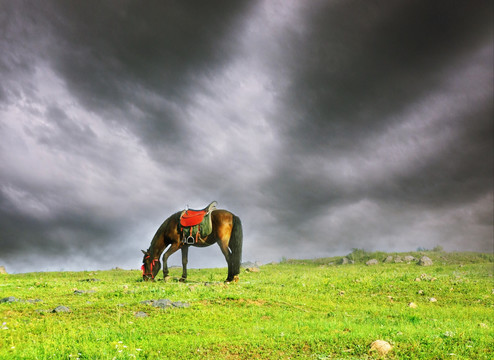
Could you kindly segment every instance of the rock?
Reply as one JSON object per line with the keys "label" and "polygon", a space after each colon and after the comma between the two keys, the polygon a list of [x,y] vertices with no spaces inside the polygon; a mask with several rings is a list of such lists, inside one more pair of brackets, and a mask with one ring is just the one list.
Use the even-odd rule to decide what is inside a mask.
{"label": "rock", "polygon": [[404,257],[404,261],[408,263],[410,263],[416,260],[415,257],[408,255]]}
{"label": "rock", "polygon": [[410,302],[409,304],[408,302],[408,307],[413,308],[417,308],[417,306],[414,302]]}
{"label": "rock", "polygon": [[180,302],[182,301],[178,301],[176,302],[172,302],[172,306],[174,307],[181,308],[188,308],[190,305],[188,303]]}
{"label": "rock", "polygon": [[19,301],[20,300],[12,296],[7,297],[2,299],[0,299],[0,303],[10,303]]}
{"label": "rock", "polygon": [[52,310],[52,313],[58,313],[67,312],[71,312],[71,311],[68,307],[64,306],[59,306]]}
{"label": "rock", "polygon": [[258,267],[254,266],[252,267],[250,267],[245,270],[248,272],[252,272],[256,273],[260,272],[260,269]]}
{"label": "rock", "polygon": [[166,299],[160,299],[156,301],[154,301],[151,305],[154,307],[165,308],[170,307],[172,306],[172,302],[170,300]]}
{"label": "rock", "polygon": [[392,350],[392,346],[387,342],[383,340],[376,340],[371,344],[371,348],[370,351],[376,351],[381,355],[385,355],[390,351]]}
{"label": "rock", "polygon": [[419,261],[418,264],[421,266],[429,266],[433,265],[433,264],[432,260],[428,257],[427,256],[423,256]]}
{"label": "rock", "polygon": [[0,266],[0,274],[7,274],[7,272],[4,266]]}
{"label": "rock", "polygon": [[139,311],[134,314],[135,316],[135,317],[141,318],[139,317],[147,317],[148,315],[148,314],[142,311]]}
{"label": "rock", "polygon": [[95,291],[93,290],[76,290],[78,289],[74,290],[74,294],[76,295],[80,295],[90,293],[95,293]]}
{"label": "rock", "polygon": [[348,258],[344,257],[341,259],[341,264],[344,265],[349,263],[349,262]]}
{"label": "rock", "polygon": [[375,265],[377,265],[379,263],[377,259],[372,259],[368,261],[367,260],[366,265],[370,266]]}
{"label": "rock", "polygon": [[402,256],[396,256],[394,260],[395,263],[402,263],[403,261],[401,257]]}
{"label": "rock", "polygon": [[35,311],[40,314],[45,315],[43,314],[48,313],[52,312],[50,310],[42,309],[36,309]]}
{"label": "rock", "polygon": [[181,308],[186,308],[190,306],[188,303],[183,302],[179,301],[173,302],[171,300],[167,299],[161,299],[157,300],[147,300],[139,302],[142,304],[149,305],[150,305],[154,307],[165,309],[172,307]]}
{"label": "rock", "polygon": [[86,279],[82,279],[78,281],[80,282],[98,282],[102,281],[102,280],[94,278],[90,278]]}
{"label": "rock", "polygon": [[385,263],[389,263],[393,262],[393,256],[387,256],[385,260],[384,261]]}
{"label": "rock", "polygon": [[432,297],[428,300],[431,302],[437,302],[437,299],[433,297]]}

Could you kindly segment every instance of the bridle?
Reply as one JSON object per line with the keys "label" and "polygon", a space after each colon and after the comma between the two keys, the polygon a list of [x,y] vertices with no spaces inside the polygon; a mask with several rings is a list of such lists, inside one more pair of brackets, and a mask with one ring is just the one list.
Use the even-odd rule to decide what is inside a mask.
{"label": "bridle", "polygon": [[[143,277],[145,276],[148,278],[152,278],[150,279],[154,280],[153,269],[155,263],[159,261],[158,258],[156,258],[151,262],[150,263],[150,272],[148,273],[145,272],[145,265],[144,263],[141,267],[141,269],[143,273]],[[151,257],[148,255],[143,259],[145,260]]]}

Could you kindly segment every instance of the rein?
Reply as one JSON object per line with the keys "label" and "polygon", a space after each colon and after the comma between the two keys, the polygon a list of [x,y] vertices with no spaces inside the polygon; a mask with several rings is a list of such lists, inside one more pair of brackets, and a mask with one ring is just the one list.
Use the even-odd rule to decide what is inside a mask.
{"label": "rein", "polygon": [[[142,273],[143,271],[143,276],[152,277],[150,278],[154,280],[153,269],[154,266],[157,261],[159,261],[156,257],[150,264],[150,272],[148,273],[145,272],[145,267],[144,263],[141,267]],[[150,256],[149,255],[144,258],[146,259],[150,258]]]}

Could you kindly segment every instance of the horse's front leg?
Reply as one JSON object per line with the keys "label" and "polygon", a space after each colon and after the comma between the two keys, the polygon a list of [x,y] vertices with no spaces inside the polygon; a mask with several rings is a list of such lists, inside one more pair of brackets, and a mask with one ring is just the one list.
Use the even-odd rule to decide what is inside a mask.
{"label": "horse's front leg", "polygon": [[188,252],[189,246],[186,245],[181,248],[182,254],[182,263],[183,271],[181,279],[178,281],[184,282],[186,281],[187,275],[187,270],[188,256]]}
{"label": "horse's front leg", "polygon": [[163,256],[162,261],[163,259],[163,276],[165,281],[167,280],[169,272],[168,268],[167,263],[168,258],[180,248],[180,244],[178,243],[173,243],[168,249]]}

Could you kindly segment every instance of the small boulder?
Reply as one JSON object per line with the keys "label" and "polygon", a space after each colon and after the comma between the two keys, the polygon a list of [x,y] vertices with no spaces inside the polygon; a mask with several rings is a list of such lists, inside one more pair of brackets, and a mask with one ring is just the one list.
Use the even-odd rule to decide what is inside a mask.
{"label": "small boulder", "polygon": [[368,261],[367,260],[366,265],[370,266],[375,265],[377,265],[379,263],[377,259],[372,259]]}
{"label": "small boulder", "polygon": [[393,256],[390,255],[389,257],[388,255],[384,261],[385,263],[389,263],[393,262]]}
{"label": "small boulder", "polygon": [[180,301],[175,301],[177,302],[172,302],[172,306],[178,308],[188,308],[190,306],[189,303],[182,302]]}
{"label": "small boulder", "polygon": [[0,266],[0,274],[7,274],[7,272],[4,266]]}
{"label": "small boulder", "polygon": [[376,351],[380,354],[378,355],[385,355],[390,351],[392,350],[392,346],[387,342],[383,340],[376,340],[371,344],[371,348],[370,351]]}
{"label": "small boulder", "polygon": [[341,259],[341,264],[344,265],[349,263],[349,262],[348,258],[344,257]]}
{"label": "small boulder", "polygon": [[410,302],[409,304],[408,302],[408,307],[413,308],[417,308],[417,306],[414,302]]}
{"label": "small boulder", "polygon": [[256,273],[260,272],[260,269],[258,267],[254,266],[252,267],[250,267],[246,269],[246,272],[252,272]]}
{"label": "small boulder", "polygon": [[148,315],[148,314],[142,311],[139,311],[134,314],[135,316],[135,317],[141,318],[142,317],[147,317]]}
{"label": "small boulder", "polygon": [[416,260],[415,257],[408,255],[404,257],[404,261],[408,263],[410,263]]}
{"label": "small boulder", "polygon": [[160,299],[156,301],[154,301],[151,305],[154,307],[165,308],[173,306],[171,301],[168,299]]}
{"label": "small boulder", "polygon": [[401,257],[402,256],[396,256],[394,260],[395,263],[402,263],[403,261]]}
{"label": "small boulder", "polygon": [[10,303],[19,301],[20,300],[12,296],[7,297],[2,299],[0,299],[0,303]]}
{"label": "small boulder", "polygon": [[422,256],[424,257],[421,257],[418,263],[421,266],[429,266],[433,265],[433,264],[432,260],[428,257],[426,256]]}
{"label": "small boulder", "polygon": [[68,307],[64,306],[60,306],[56,307],[56,308],[52,310],[52,313],[56,313],[71,312],[71,311]]}

